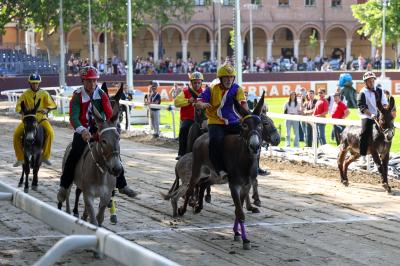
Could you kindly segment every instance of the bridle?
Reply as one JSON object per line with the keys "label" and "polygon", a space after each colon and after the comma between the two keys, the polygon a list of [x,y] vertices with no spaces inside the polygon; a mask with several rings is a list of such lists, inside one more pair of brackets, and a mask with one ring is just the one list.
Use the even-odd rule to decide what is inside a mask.
{"label": "bridle", "polygon": [[[114,156],[119,156],[120,152],[116,150],[115,150],[111,152],[106,155],[101,145],[99,145],[99,142],[96,142],[95,147],[98,152],[101,156],[101,160],[102,158],[103,162],[107,162],[108,158],[110,158]],[[87,141],[88,148],[90,152],[91,156],[97,167],[100,171],[103,175],[105,171],[104,169],[103,169],[95,158],[93,154],[93,150],[92,149],[89,141]],[[115,130],[115,131],[119,136],[118,129],[115,127],[110,127],[102,129],[99,133],[99,138],[103,133],[111,130]],[[107,171],[110,169],[106,169]]]}
{"label": "bridle", "polygon": [[[245,120],[252,118],[254,118],[256,119],[258,123],[262,123],[262,122],[259,116],[251,114],[249,114],[241,118],[241,124],[243,124]],[[252,129],[248,134],[248,136],[257,135],[259,139],[260,141],[261,139],[260,146],[261,148],[262,138],[261,133],[256,129]],[[249,144],[250,137],[245,138],[242,133],[244,132],[242,131],[241,130],[240,136],[243,140],[248,148]]]}

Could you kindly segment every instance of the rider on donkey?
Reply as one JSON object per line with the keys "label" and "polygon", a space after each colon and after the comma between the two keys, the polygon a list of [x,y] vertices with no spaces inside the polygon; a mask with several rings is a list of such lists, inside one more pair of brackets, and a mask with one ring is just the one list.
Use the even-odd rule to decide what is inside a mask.
{"label": "rider on donkey", "polygon": [[208,119],[209,141],[209,157],[216,171],[221,178],[227,178],[227,173],[224,164],[223,156],[224,144],[224,136],[231,134],[240,134],[240,117],[234,110],[234,100],[237,100],[248,112],[248,107],[243,89],[238,84],[234,83],[236,75],[235,69],[230,64],[224,64],[217,70],[217,77],[220,81],[219,83],[213,84],[202,93],[201,99],[202,100],[196,103],[196,107],[206,109],[206,114]]}
{"label": "rider on donkey", "polygon": [[[96,108],[103,117],[104,119],[109,120],[112,115],[112,110],[110,101],[106,93],[96,84],[99,77],[98,71],[95,67],[87,66],[82,69],[80,73],[83,84],[83,88],[80,88],[75,91],[70,102],[70,122],[75,130],[72,143],[72,148],[65,163],[64,170],[61,176],[60,187],[57,196],[59,202],[64,202],[66,198],[67,189],[73,184],[75,167],[87,145],[87,142],[91,140],[92,136],[96,139],[97,129],[93,115],[93,109],[92,104],[94,104]],[[135,197],[137,193],[128,187],[124,175],[124,170],[121,175],[117,177],[116,186],[119,190],[119,192],[127,195],[131,197]]]}
{"label": "rider on donkey", "polygon": [[374,84],[376,77],[372,71],[367,71],[363,76],[363,80],[366,86],[362,88],[358,96],[357,103],[360,112],[361,120],[361,124],[360,147],[361,165],[366,163],[365,155],[366,157],[368,149],[369,142],[372,138],[372,133],[375,120],[378,114],[378,106],[381,105],[386,108],[388,105],[387,98],[383,96],[382,88],[375,88]]}
{"label": "rider on donkey", "polygon": [[190,81],[190,85],[182,90],[175,99],[174,103],[176,107],[180,107],[180,115],[181,121],[179,135],[179,146],[178,155],[175,160],[179,160],[186,152],[187,144],[187,140],[189,132],[190,126],[194,123],[195,119],[195,111],[194,104],[196,103],[197,99],[202,92],[202,83],[204,79],[203,74],[199,72],[193,72],[189,77]]}
{"label": "rider on donkey", "polygon": [[[27,89],[19,98],[17,102],[16,109],[16,113],[21,113],[21,104],[23,101],[27,109],[33,109],[36,103],[40,100],[40,104],[37,111],[36,116],[37,121],[41,124],[44,129],[45,135],[42,158],[42,162],[46,163],[48,165],[52,164],[50,160],[51,151],[51,147],[54,137],[54,131],[50,123],[47,118],[47,113],[57,107],[54,101],[47,91],[38,88],[41,81],[41,76],[38,74],[30,74],[28,81],[30,85],[30,89]],[[17,160],[13,166],[16,167],[22,165],[24,162],[24,157],[22,141],[22,137],[24,133],[24,124],[21,122],[15,130],[13,138],[13,142],[15,153]]]}

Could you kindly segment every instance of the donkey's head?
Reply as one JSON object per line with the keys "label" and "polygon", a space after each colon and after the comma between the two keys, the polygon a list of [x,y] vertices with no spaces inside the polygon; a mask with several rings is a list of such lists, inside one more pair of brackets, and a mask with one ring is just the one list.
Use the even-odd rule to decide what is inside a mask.
{"label": "donkey's head", "polygon": [[101,116],[95,106],[93,106],[94,112],[94,116],[96,123],[98,127],[99,143],[99,150],[98,151],[104,162],[110,174],[117,176],[120,174],[123,169],[120,159],[120,147],[119,142],[120,138],[119,131],[117,126],[117,122],[119,113],[119,104],[115,104],[113,108],[113,113],[110,121],[105,121]]}
{"label": "donkey's head", "polygon": [[[394,135],[394,124],[393,122],[394,118],[392,112],[394,105],[395,107],[395,102],[393,97],[391,97],[389,102],[389,106],[386,108],[380,106],[379,110],[380,114],[378,120],[378,127],[381,132],[384,136],[386,142],[391,142]],[[381,96],[384,97],[386,96]]]}
{"label": "donkey's head", "polygon": [[260,116],[263,126],[262,137],[264,141],[273,146],[278,146],[280,142],[280,135],[277,129],[274,124],[273,120],[265,114],[262,113]]}
{"label": "donkey's head", "polygon": [[234,103],[236,109],[242,117],[241,122],[241,136],[244,140],[251,154],[258,154],[261,147],[262,141],[262,136],[263,126],[261,122],[260,115],[264,101],[264,91],[261,98],[257,105],[252,113],[249,112],[245,109],[235,100]]}
{"label": "donkey's head", "polygon": [[34,143],[37,132],[38,122],[36,118],[36,113],[40,104],[41,100],[39,100],[35,105],[33,109],[27,109],[23,100],[21,103],[21,109],[23,114],[24,134],[24,138],[26,142],[30,143]]}

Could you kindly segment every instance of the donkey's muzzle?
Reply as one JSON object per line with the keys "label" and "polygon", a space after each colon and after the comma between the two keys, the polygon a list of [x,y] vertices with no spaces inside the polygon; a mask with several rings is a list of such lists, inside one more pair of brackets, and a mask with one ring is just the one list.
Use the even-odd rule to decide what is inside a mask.
{"label": "donkey's muzzle", "polygon": [[261,145],[260,137],[257,135],[253,135],[250,137],[249,144],[249,149],[254,153],[258,153],[259,150]]}
{"label": "donkey's muzzle", "polygon": [[280,136],[278,132],[275,132],[277,133],[271,135],[271,143],[269,143],[273,146],[278,146],[280,143]]}

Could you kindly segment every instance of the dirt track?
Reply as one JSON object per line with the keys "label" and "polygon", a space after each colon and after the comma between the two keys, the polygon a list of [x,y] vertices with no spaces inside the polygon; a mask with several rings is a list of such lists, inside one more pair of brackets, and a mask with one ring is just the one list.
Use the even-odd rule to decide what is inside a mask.
{"label": "dirt track", "polygon": [[[109,225],[107,216],[105,227],[128,239],[165,256],[183,265],[367,265],[399,265],[400,257],[398,250],[400,243],[400,202],[397,182],[392,196],[385,193],[377,182],[359,174],[356,180],[365,183],[353,183],[354,175],[350,174],[350,186],[346,188],[339,183],[335,172],[327,169],[278,162],[264,158],[272,172],[270,176],[259,178],[262,205],[260,214],[247,213],[248,235],[253,247],[250,251],[244,251],[240,243],[233,241],[232,228],[234,216],[233,205],[227,185],[212,187],[212,204],[205,203],[205,210],[196,215],[189,211],[183,218],[171,219],[171,208],[169,202],[162,200],[159,193],[168,189],[174,180],[175,150],[176,145],[172,142],[151,145],[151,141],[144,137],[135,137],[134,140],[122,139],[121,151],[127,172],[128,183],[140,192],[139,198],[133,199],[122,196],[118,197],[118,225]],[[5,202],[0,202],[0,265],[30,265],[63,236]],[[38,191],[30,194],[54,206],[60,173],[63,150],[71,138],[71,130],[63,128],[56,128],[56,140],[53,147],[53,166],[41,168]],[[4,137],[0,143],[0,179],[16,187],[21,169],[11,167],[14,160],[12,145],[12,132],[18,121],[0,116],[0,134]],[[61,261],[61,265],[111,265],[116,263],[109,259],[103,260],[94,259],[90,251],[80,250],[69,254]]]}

